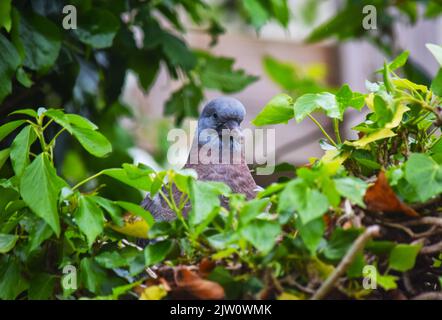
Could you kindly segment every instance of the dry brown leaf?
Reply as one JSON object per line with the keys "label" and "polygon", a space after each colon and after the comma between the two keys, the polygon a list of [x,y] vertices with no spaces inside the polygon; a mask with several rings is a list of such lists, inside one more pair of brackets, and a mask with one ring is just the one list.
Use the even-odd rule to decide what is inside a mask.
{"label": "dry brown leaf", "polygon": [[208,258],[204,258],[200,261],[199,266],[199,272],[203,277],[207,277],[210,273],[215,267],[216,266],[215,262],[211,260]]}
{"label": "dry brown leaf", "polygon": [[419,215],[415,210],[404,203],[399,199],[393,190],[388,183],[386,176],[384,171],[380,171],[376,181],[373,185],[368,188],[364,197],[364,200],[367,206],[368,210],[372,211],[393,212],[401,212],[411,217],[418,217]]}
{"label": "dry brown leaf", "polygon": [[203,279],[196,273],[192,271],[185,267],[180,267],[175,270],[175,281],[177,288],[182,294],[186,293],[192,298],[212,300],[219,299],[223,299],[225,296],[224,290],[222,286],[215,282]]}

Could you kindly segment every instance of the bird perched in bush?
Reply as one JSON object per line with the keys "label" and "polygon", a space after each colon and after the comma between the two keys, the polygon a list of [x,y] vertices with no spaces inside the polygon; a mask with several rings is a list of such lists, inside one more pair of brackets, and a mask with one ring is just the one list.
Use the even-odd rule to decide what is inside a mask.
{"label": "bird perched in bush", "polygon": [[[246,113],[245,109],[241,102],[231,97],[221,97],[210,101],[203,109],[198,121],[196,136],[187,161],[184,168],[195,169],[199,180],[223,182],[229,186],[233,192],[244,194],[247,199],[253,199],[256,193],[257,186],[246,163],[244,152],[241,124]],[[150,212],[157,221],[169,221],[176,218],[175,214],[158,194],[151,199],[149,193],[142,203],[143,207]],[[180,190],[174,189],[174,198],[179,199],[181,195]],[[187,205],[183,210],[183,215],[186,217],[191,205]],[[225,208],[227,204],[225,199],[221,199],[221,203]]]}

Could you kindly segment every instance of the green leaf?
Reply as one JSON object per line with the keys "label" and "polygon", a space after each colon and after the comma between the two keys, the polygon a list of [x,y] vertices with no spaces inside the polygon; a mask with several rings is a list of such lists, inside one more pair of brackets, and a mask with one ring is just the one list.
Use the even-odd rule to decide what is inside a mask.
{"label": "green leaf", "polygon": [[26,115],[32,118],[38,118],[38,116],[37,112],[33,109],[21,109],[14,111],[9,114],[12,115],[17,114],[22,115]]}
{"label": "green leaf", "polygon": [[0,29],[4,27],[7,32],[9,33],[11,29],[11,0],[4,0],[0,1]]}
{"label": "green leaf", "polygon": [[287,0],[271,0],[270,2],[272,10],[273,13],[276,19],[282,26],[287,27],[289,22],[290,16],[290,11],[289,7],[288,2]]}
{"label": "green leaf", "polygon": [[97,294],[101,294],[102,290],[103,284],[106,280],[107,276],[106,272],[91,258],[83,258],[80,263],[80,280],[84,287],[90,291]]}
{"label": "green leaf", "polygon": [[426,44],[427,49],[431,52],[439,64],[441,67],[442,65],[442,46],[437,45],[433,44]]}
{"label": "green leaf", "polygon": [[346,84],[344,84],[336,94],[336,99],[338,103],[339,110],[342,114],[347,108],[348,107],[352,107],[356,109],[357,110],[361,110],[365,103],[365,97],[363,94],[356,92],[351,91],[350,87]]}
{"label": "green leaf", "polygon": [[199,67],[200,77],[203,87],[210,89],[213,89],[221,91],[225,93],[231,93],[240,91],[250,84],[256,81],[258,78],[254,76],[247,75],[243,69],[235,70],[233,69],[234,59],[223,57],[217,57],[202,53],[199,56]]}
{"label": "green leaf", "polygon": [[146,191],[151,191],[152,179],[149,174],[153,173],[153,170],[139,168],[135,165],[123,164],[124,168],[120,168],[106,169],[102,171],[102,173],[120,181],[124,183],[137,189],[140,189]]}
{"label": "green leaf", "polygon": [[170,98],[166,102],[164,113],[166,115],[175,115],[176,123],[179,124],[182,122],[185,117],[189,117],[198,118],[198,105],[202,102],[203,98],[203,93],[201,88],[197,86],[193,83],[188,83],[173,93]]}
{"label": "green leaf", "polygon": [[245,225],[252,220],[261,213],[265,211],[266,208],[269,203],[269,198],[266,198],[262,199],[254,199],[245,203],[241,210],[239,214],[239,220],[242,225]]}
{"label": "green leaf", "polygon": [[111,46],[120,26],[119,20],[109,11],[102,9],[98,9],[94,8],[79,16],[78,23],[78,28],[74,32],[80,41],[94,48],[99,49],[107,48]]}
{"label": "green leaf", "polygon": [[78,208],[74,215],[76,223],[81,231],[85,234],[88,242],[90,248],[98,235],[103,231],[104,225],[104,218],[103,213],[101,209],[95,202],[92,197],[82,195],[79,197]]}
{"label": "green leaf", "polygon": [[150,266],[161,262],[165,259],[172,249],[174,243],[170,240],[164,240],[147,246],[144,250],[145,264],[146,266]]}
{"label": "green leaf", "polygon": [[0,253],[4,254],[11,250],[15,245],[15,244],[19,237],[16,235],[15,235],[0,233]]}
{"label": "green leaf", "polygon": [[376,278],[376,283],[380,286],[385,290],[387,291],[392,290],[397,288],[397,283],[396,283],[399,278],[397,276],[389,275],[382,275],[378,272],[377,271]]}
{"label": "green leaf", "polygon": [[314,254],[320,243],[323,237],[325,229],[325,223],[322,217],[320,217],[305,224],[303,224],[300,219],[296,219],[296,228],[298,229],[300,236],[312,255]]}
{"label": "green leaf", "polygon": [[22,267],[16,259],[12,257],[6,258],[8,262],[0,264],[0,299],[7,300],[12,300],[16,298],[19,294],[28,288],[28,283],[26,279],[22,275]]}
{"label": "green leaf", "polygon": [[81,128],[92,130],[97,130],[98,128],[96,125],[86,118],[83,117],[77,114],[71,114],[67,113],[66,115],[65,113],[65,117],[69,122],[70,124],[76,127]]}
{"label": "green leaf", "polygon": [[61,33],[57,25],[50,20],[36,14],[31,15],[22,15],[20,18],[20,24],[19,31],[21,42],[24,48],[25,56],[24,61],[24,65],[32,70],[39,71],[46,73],[54,64],[59,55],[61,47]]}
{"label": "green leaf", "polygon": [[314,111],[318,109],[322,110],[326,113],[328,117],[335,118],[342,120],[344,110],[341,110],[340,106],[336,98],[333,94],[326,92],[321,93],[313,94],[307,94],[303,95],[297,99],[294,105],[294,109],[295,119],[298,123],[302,121],[306,116],[310,114]]}
{"label": "green leaf", "polygon": [[414,267],[416,258],[422,246],[421,244],[417,245],[399,244],[394,247],[390,253],[389,260],[389,267],[395,270],[403,272],[410,270]]}
{"label": "green leaf", "polygon": [[15,174],[19,177],[22,175],[25,169],[29,164],[29,154],[31,145],[33,144],[37,137],[34,130],[31,125],[27,125],[29,126],[24,127],[14,140],[11,145],[10,157]]}
{"label": "green leaf", "polygon": [[365,208],[365,205],[363,200],[366,190],[368,187],[367,183],[362,180],[358,178],[352,177],[347,177],[343,178],[334,179],[336,189],[340,194],[340,195],[349,199],[353,203]]}
{"label": "green leaf", "polygon": [[[5,97],[9,95],[12,91],[11,79],[14,75],[16,70],[20,63],[19,55],[17,51],[13,45],[6,37],[0,34],[0,74],[2,75],[0,79],[0,102],[2,102]],[[1,7],[0,9],[0,15],[1,13]]]}
{"label": "green leaf", "polygon": [[22,67],[20,67],[17,69],[16,76],[17,79],[24,87],[29,88],[34,84],[32,83],[34,83],[30,77]]}
{"label": "green leaf", "polygon": [[327,197],[316,189],[312,189],[300,180],[296,179],[288,183],[280,195],[278,207],[278,212],[291,211],[297,211],[303,224],[306,224],[322,216],[328,209],[329,205]]}
{"label": "green leaf", "polygon": [[0,141],[2,140],[17,128],[26,122],[23,120],[15,120],[17,121],[12,121],[0,126]]}
{"label": "green leaf", "polygon": [[393,71],[405,65],[409,56],[409,51],[407,50],[397,56],[388,66],[391,71]]}
{"label": "green leaf", "polygon": [[40,219],[39,220],[33,227],[30,233],[29,238],[29,252],[31,252],[36,249],[40,246],[42,242],[46,240],[52,236],[53,232],[51,228],[44,220]]}
{"label": "green leaf", "polygon": [[273,82],[277,83],[281,88],[288,91],[295,90],[299,84],[299,79],[297,73],[296,66],[290,63],[283,62],[276,59],[270,56],[265,56],[263,60],[263,66],[265,71]]}
{"label": "green leaf", "polygon": [[107,212],[108,212],[111,217],[112,221],[118,226],[123,226],[123,220],[120,207],[118,206],[112,201],[108,199],[98,196],[91,196],[91,197],[96,203],[98,205]]}
{"label": "green leaf", "polygon": [[42,153],[26,168],[20,182],[20,192],[23,199],[32,211],[47,222],[58,236],[60,232],[60,225],[58,213],[58,199],[60,192],[63,187],[67,186],[66,182],[57,176],[55,169],[48,159],[46,154]]}
{"label": "green leaf", "polygon": [[414,188],[421,202],[423,202],[442,192],[442,166],[435,161],[428,155],[414,153],[409,158],[405,166],[405,175],[406,179]]}
{"label": "green leaf", "polygon": [[340,261],[344,256],[353,243],[360,234],[360,230],[355,229],[351,229],[345,230],[341,228],[336,228],[333,232],[328,243],[323,252],[325,257],[330,260],[334,262]]}
{"label": "green leaf", "polygon": [[441,97],[442,97],[442,69],[441,67],[433,80],[431,84],[431,90],[437,95]]}
{"label": "green leaf", "polygon": [[98,132],[90,129],[72,126],[72,133],[80,143],[85,149],[87,151],[91,154],[97,157],[104,157],[112,152],[112,145],[105,136]]}
{"label": "green leaf", "polygon": [[242,2],[243,6],[247,14],[250,19],[253,26],[257,29],[261,27],[266,23],[269,18],[268,13],[265,7],[263,7],[263,6],[259,0],[245,0],[243,1]]}
{"label": "green leaf", "polygon": [[276,242],[277,238],[281,231],[281,227],[278,223],[274,221],[259,220],[255,220],[244,226],[240,231],[242,236],[252,244],[256,248],[264,254],[270,251],[274,246]]}
{"label": "green leaf", "polygon": [[210,217],[213,210],[220,206],[220,201],[219,197],[220,195],[228,193],[229,190],[227,186],[223,184],[218,182],[207,181],[203,181],[193,180],[192,183],[190,196],[192,207],[189,217],[190,223],[194,226],[205,222],[208,217]]}
{"label": "green leaf", "polygon": [[7,160],[9,158],[10,152],[10,148],[5,148],[7,149],[0,150],[0,169],[2,168],[4,164]]}
{"label": "green leaf", "polygon": [[32,277],[28,293],[29,300],[47,300],[52,297],[55,285],[57,279],[55,275],[50,274],[46,273],[40,273]]}
{"label": "green leaf", "polygon": [[128,202],[120,201],[118,201],[114,202],[124,209],[135,215],[143,218],[147,223],[149,227],[153,225],[155,221],[150,212],[142,208],[140,205]]}
{"label": "green leaf", "polygon": [[279,94],[271,99],[251,123],[257,126],[261,126],[273,124],[288,123],[289,120],[293,118],[294,114],[293,105],[293,99],[289,95],[285,94]]}

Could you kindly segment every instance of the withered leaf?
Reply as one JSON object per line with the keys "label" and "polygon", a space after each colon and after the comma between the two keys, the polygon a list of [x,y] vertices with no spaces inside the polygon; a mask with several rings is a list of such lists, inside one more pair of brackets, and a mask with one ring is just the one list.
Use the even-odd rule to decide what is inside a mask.
{"label": "withered leaf", "polygon": [[364,197],[364,201],[367,206],[367,209],[371,211],[379,211],[392,213],[393,212],[401,212],[411,217],[418,217],[419,215],[415,210],[401,201],[390,186],[386,177],[384,171],[380,171],[376,181],[373,185],[368,188]]}
{"label": "withered leaf", "polygon": [[175,271],[175,282],[177,286],[176,290],[181,291],[180,297],[187,294],[188,298],[205,299],[209,300],[222,299],[225,297],[225,293],[223,287],[219,284],[215,282],[203,279],[196,273],[192,271],[185,267],[178,267]]}

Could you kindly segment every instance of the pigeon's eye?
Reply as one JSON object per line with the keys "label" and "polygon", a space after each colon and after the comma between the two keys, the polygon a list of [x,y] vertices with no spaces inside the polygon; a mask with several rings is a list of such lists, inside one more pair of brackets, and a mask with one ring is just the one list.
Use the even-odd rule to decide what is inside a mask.
{"label": "pigeon's eye", "polygon": [[218,117],[217,113],[213,113],[213,115],[212,115],[214,119],[217,119]]}

